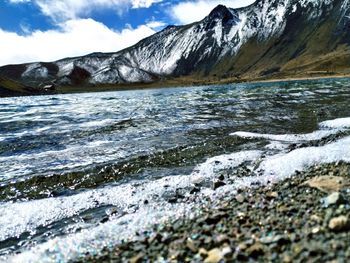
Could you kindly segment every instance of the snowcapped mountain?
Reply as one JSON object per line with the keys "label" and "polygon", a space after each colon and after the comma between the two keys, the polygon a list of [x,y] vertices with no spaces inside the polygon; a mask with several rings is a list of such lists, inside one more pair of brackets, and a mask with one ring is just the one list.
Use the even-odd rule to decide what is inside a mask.
{"label": "snowcapped mountain", "polygon": [[26,84],[36,85],[53,81],[62,85],[98,84],[145,83],[152,82],[163,79],[190,76],[197,78],[207,78],[211,76],[223,78],[227,77],[242,78],[256,78],[273,74],[292,75],[302,71],[319,72],[340,72],[350,69],[350,0],[258,0],[253,4],[245,8],[233,9],[219,5],[203,20],[189,25],[181,26],[171,26],[127,49],[114,53],[96,53],[81,57],[70,58],[50,63],[37,63],[7,66],[0,68],[0,74],[7,77],[18,80]]}

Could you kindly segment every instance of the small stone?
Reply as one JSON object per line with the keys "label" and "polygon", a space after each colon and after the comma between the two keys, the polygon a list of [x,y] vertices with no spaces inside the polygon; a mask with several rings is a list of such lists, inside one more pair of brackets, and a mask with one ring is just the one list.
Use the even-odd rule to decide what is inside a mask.
{"label": "small stone", "polygon": [[208,255],[208,251],[206,249],[202,248],[200,248],[198,252],[200,256],[201,255],[203,257]]}
{"label": "small stone", "polygon": [[311,220],[318,223],[322,222],[322,218],[317,215],[313,215],[310,217],[310,221]]}
{"label": "small stone", "polygon": [[227,184],[221,181],[215,181],[213,184],[213,190],[215,190],[221,187],[226,185]]}
{"label": "small stone", "polygon": [[141,253],[131,258],[129,262],[132,263],[138,263],[142,262],[142,260],[145,256],[145,254]]}
{"label": "small stone", "polygon": [[223,257],[227,257],[232,255],[232,251],[231,247],[227,246],[225,246],[224,248],[223,246],[222,253]]}
{"label": "small stone", "polygon": [[225,180],[225,177],[222,173],[218,178],[218,180],[223,181]]}
{"label": "small stone", "polygon": [[322,200],[322,201],[326,207],[334,205],[338,205],[344,203],[344,199],[342,195],[338,192],[335,192],[333,193],[327,197],[323,199]]}
{"label": "small stone", "polygon": [[284,239],[284,236],[280,235],[276,235],[278,236],[270,236],[264,237],[260,239],[260,242],[264,244],[268,244],[277,243],[283,239]]}
{"label": "small stone", "polygon": [[265,251],[264,253],[264,248],[262,244],[260,243],[255,243],[255,244],[251,246],[247,249],[247,253],[252,257],[256,258],[262,255],[264,255]]}
{"label": "small stone", "polygon": [[189,248],[193,253],[197,253],[198,251],[198,249],[195,244],[193,240],[189,238],[188,237],[186,244],[187,248]]}
{"label": "small stone", "polygon": [[222,212],[218,212],[214,214],[209,216],[205,219],[205,222],[209,225],[213,225],[218,223],[222,219],[228,216],[226,213]]}
{"label": "small stone", "polygon": [[240,243],[238,246],[238,250],[240,251],[244,251],[248,248],[247,244],[243,243]]}
{"label": "small stone", "polygon": [[226,243],[224,242],[229,242],[229,237],[226,235],[222,234],[215,237],[215,242],[221,244]]}
{"label": "small stone", "polygon": [[104,224],[105,223],[109,221],[109,217],[103,217],[100,221],[100,223]]}
{"label": "small stone", "polygon": [[208,255],[204,262],[207,263],[219,263],[223,258],[223,256],[221,250],[217,248],[213,249],[208,252]]}
{"label": "small stone", "polygon": [[241,194],[238,194],[235,198],[237,202],[242,203],[245,201],[245,197]]}
{"label": "small stone", "polygon": [[315,234],[319,233],[320,232],[320,228],[318,227],[316,227],[312,229],[312,233]]}
{"label": "small stone", "polygon": [[285,263],[289,263],[293,262],[293,258],[289,255],[284,255],[283,258],[283,262]]}
{"label": "small stone", "polygon": [[196,193],[200,192],[200,188],[196,187],[193,187],[190,191],[190,193],[191,195]]}
{"label": "small stone", "polygon": [[334,218],[330,220],[329,225],[328,225],[331,230],[338,232],[345,231],[350,229],[350,221],[348,217],[344,216],[341,216]]}
{"label": "small stone", "polygon": [[315,188],[319,190],[327,193],[338,192],[343,189],[350,187],[350,180],[346,178],[342,177],[332,176],[320,176],[311,179],[303,183],[302,185],[312,187],[310,188]]}
{"label": "small stone", "polygon": [[268,192],[266,196],[270,199],[274,199],[278,198],[279,194],[278,196],[278,192],[269,192],[269,194]]}

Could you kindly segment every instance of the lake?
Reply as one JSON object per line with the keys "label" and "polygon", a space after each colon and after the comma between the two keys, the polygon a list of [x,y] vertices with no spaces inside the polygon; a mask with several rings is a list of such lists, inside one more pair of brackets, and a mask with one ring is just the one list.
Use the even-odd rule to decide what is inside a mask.
{"label": "lake", "polygon": [[[243,187],[255,187],[293,176],[295,172],[320,163],[335,162],[341,160],[350,161],[350,78],[298,81],[169,88],[149,90],[7,98],[0,100],[0,259],[26,262],[75,260],[86,253],[98,253],[101,248],[112,246],[125,239],[135,238],[135,231],[144,231],[149,226],[163,222],[171,218],[194,215],[199,207],[210,199],[223,197]],[[235,180],[219,179],[225,182],[217,186],[217,180],[229,173],[238,173]],[[191,202],[181,201],[185,195],[194,195]]]}

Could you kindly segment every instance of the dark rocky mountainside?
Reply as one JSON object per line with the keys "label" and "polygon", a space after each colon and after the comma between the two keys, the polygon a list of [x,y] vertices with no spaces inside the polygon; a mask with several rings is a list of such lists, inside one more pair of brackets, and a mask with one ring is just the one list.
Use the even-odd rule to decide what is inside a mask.
{"label": "dark rocky mountainside", "polygon": [[273,78],[310,75],[350,74],[350,0],[258,0],[253,4],[245,8],[233,9],[219,5],[203,20],[189,25],[181,26],[171,26],[127,49],[114,53],[94,53],[83,57],[69,58],[49,63],[35,63],[0,67],[0,75],[34,87],[42,83],[54,82],[59,85],[70,86],[112,84],[147,83],[176,79],[207,80],[212,79],[249,80],[263,78]]}

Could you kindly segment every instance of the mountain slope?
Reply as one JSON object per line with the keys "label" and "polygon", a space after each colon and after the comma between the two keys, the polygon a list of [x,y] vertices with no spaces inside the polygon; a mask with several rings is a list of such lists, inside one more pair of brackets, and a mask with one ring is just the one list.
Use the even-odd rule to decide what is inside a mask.
{"label": "mountain slope", "polygon": [[21,96],[35,94],[41,94],[45,93],[43,91],[41,92],[37,89],[33,89],[15,81],[2,77],[0,77],[0,97],[17,96]]}
{"label": "mountain slope", "polygon": [[186,26],[171,26],[129,48],[119,52],[106,54],[96,53],[81,57],[65,59],[50,63],[37,63],[0,67],[0,75],[21,81],[23,83],[35,86],[40,83],[54,81],[61,85],[89,85],[135,83],[148,83],[171,78],[209,79],[213,77],[220,78],[253,79],[275,76],[293,76],[307,73],[314,74],[350,73],[350,0],[258,0],[254,5],[238,9],[232,9],[221,5],[217,7],[203,20]]}

